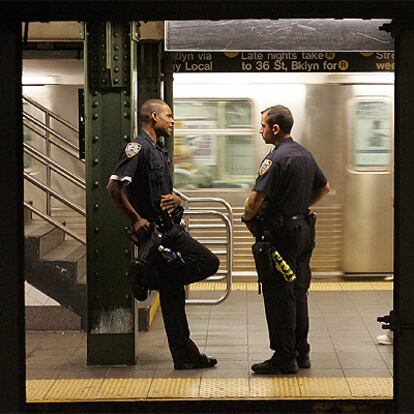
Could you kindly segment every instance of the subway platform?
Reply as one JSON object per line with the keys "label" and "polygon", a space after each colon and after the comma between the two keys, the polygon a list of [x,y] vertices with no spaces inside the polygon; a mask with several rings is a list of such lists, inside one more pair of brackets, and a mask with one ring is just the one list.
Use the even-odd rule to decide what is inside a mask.
{"label": "subway platform", "polygon": [[[138,332],[138,360],[136,366],[86,366],[86,333],[73,331],[55,332],[26,332],[27,403],[39,403],[125,401],[138,401],[261,400],[361,400],[393,400],[393,346],[377,345],[376,337],[384,332],[375,318],[388,314],[392,306],[392,281],[366,281],[312,282],[309,298],[311,319],[310,335],[312,368],[299,370],[296,375],[274,376],[257,376],[249,367],[254,363],[269,358],[268,337],[262,298],[257,291],[257,284],[253,282],[235,282],[230,296],[223,304],[210,306],[188,305],[187,310],[192,337],[202,352],[217,357],[219,365],[210,369],[183,371],[174,370],[165,335],[161,313],[157,311],[149,332]],[[191,297],[204,297],[215,294],[224,286],[219,283],[200,283],[192,285]]]}

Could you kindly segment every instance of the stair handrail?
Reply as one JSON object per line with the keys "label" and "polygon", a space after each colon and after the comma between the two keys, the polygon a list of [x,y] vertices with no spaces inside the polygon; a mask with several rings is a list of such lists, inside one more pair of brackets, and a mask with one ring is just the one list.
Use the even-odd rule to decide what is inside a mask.
{"label": "stair handrail", "polygon": [[[79,151],[79,148],[53,129],[48,126],[31,115],[23,111],[23,119],[25,119],[39,127],[46,132],[59,140],[72,149],[72,150]],[[43,136],[37,131],[35,129],[31,128],[29,123],[25,122],[25,126],[26,126],[41,137],[47,140],[60,148],[66,152],[70,155],[82,162],[85,162],[78,158],[76,153],[72,153],[66,148],[62,147],[54,141],[50,140],[50,138]]]}
{"label": "stair handrail", "polygon": [[67,169],[61,166],[52,159],[48,157],[39,151],[29,144],[23,142],[23,147],[25,152],[40,162],[44,165],[48,165],[56,172],[73,183],[75,185],[84,190],[86,189],[86,180],[79,176],[73,173]]}
{"label": "stair handrail", "polygon": [[233,214],[231,205],[225,200],[221,198],[213,197],[190,197],[186,195],[182,192],[174,188],[173,191],[183,199],[186,207],[187,207],[189,203],[198,202],[215,202],[221,204],[226,208],[228,216],[232,224],[233,222]]}
{"label": "stair handrail", "polygon": [[41,189],[72,209],[73,210],[85,217],[86,217],[86,210],[82,208],[82,207],[72,202],[63,196],[58,193],[49,186],[41,182],[33,177],[29,174],[25,172],[24,173],[24,178],[30,182],[37,187]]}
{"label": "stair handrail", "polygon": [[[188,209],[184,211],[184,216],[185,222],[188,228],[188,216],[193,215],[214,215],[219,217],[223,220],[227,233],[227,252],[226,271],[224,277],[226,280],[226,289],[224,295],[217,299],[186,299],[186,303],[199,305],[208,304],[212,305],[220,303],[226,299],[231,292],[232,282],[233,258],[233,214],[231,205],[224,199],[216,197],[190,197],[175,188],[172,190],[184,200],[184,207]],[[189,208],[190,203],[217,203],[223,205],[227,212],[227,214],[213,209],[198,209],[198,210]],[[217,279],[217,277],[213,276],[207,279]]]}
{"label": "stair handrail", "polygon": [[199,305],[213,305],[218,304],[224,301],[229,295],[231,291],[232,287],[232,274],[233,250],[232,223],[227,215],[221,212],[213,210],[195,210],[189,209],[184,211],[184,215],[214,215],[220,217],[223,221],[225,225],[227,232],[228,243],[227,244],[227,251],[226,272],[225,276],[226,280],[226,288],[224,294],[220,297],[216,299],[186,299],[186,304]]}
{"label": "stair handrail", "polygon": [[56,120],[64,125],[70,129],[74,132],[78,134],[80,130],[73,125],[60,116],[49,109],[45,107],[36,101],[32,98],[31,98],[26,95],[22,95],[23,99],[24,100],[28,102],[35,107]]}
{"label": "stair handrail", "polygon": [[81,243],[86,246],[86,240],[81,237],[71,230],[68,227],[61,223],[44,213],[37,209],[29,203],[28,203],[24,201],[24,206],[30,210],[30,211],[39,216],[49,223],[63,231],[63,232]]}
{"label": "stair handrail", "polygon": [[[25,152],[32,156],[42,163],[46,169],[46,187],[42,187],[41,183],[36,180],[36,185],[45,191],[47,195],[46,200],[46,214],[51,217],[51,194],[60,199],[50,191],[52,182],[51,175],[51,171],[54,170],[83,189],[87,188],[85,182],[80,182],[77,175],[61,167],[59,168],[57,163],[51,160],[51,145],[54,145],[68,154],[74,159],[84,164],[84,160],[79,159],[79,148],[60,133],[55,130],[51,127],[51,120],[52,118],[60,123],[76,134],[79,134],[79,130],[69,122],[64,119],[60,116],[42,105],[34,99],[24,95],[23,101],[43,112],[44,120],[40,120],[23,110],[23,124],[30,130],[46,141],[45,153],[38,151],[31,146],[25,146]],[[67,205],[67,202],[62,201]]]}

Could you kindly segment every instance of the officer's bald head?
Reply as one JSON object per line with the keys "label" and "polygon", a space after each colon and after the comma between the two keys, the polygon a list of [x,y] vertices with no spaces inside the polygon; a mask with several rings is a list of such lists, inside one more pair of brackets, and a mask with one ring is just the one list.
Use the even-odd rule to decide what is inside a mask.
{"label": "officer's bald head", "polygon": [[140,108],[139,113],[139,120],[141,124],[147,124],[151,121],[153,112],[158,113],[159,113],[166,108],[168,108],[168,106],[163,100],[157,99],[150,99],[146,101],[145,101]]}

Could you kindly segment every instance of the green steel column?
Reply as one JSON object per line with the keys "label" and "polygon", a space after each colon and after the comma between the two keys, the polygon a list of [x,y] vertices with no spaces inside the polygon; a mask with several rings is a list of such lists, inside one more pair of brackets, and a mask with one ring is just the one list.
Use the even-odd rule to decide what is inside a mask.
{"label": "green steel column", "polygon": [[109,177],[117,162],[122,148],[131,138],[131,132],[134,128],[134,113],[131,114],[131,95],[136,84],[131,75],[131,54],[134,54],[134,23],[118,22],[96,22],[84,24],[85,50],[85,99],[86,145],[87,207],[87,258],[88,308],[87,363],[91,365],[100,364],[135,364],[136,350],[134,327],[134,301],[129,288],[126,275],[131,255],[131,246],[125,232],[129,225],[128,221],[117,209],[106,193],[105,187]]}

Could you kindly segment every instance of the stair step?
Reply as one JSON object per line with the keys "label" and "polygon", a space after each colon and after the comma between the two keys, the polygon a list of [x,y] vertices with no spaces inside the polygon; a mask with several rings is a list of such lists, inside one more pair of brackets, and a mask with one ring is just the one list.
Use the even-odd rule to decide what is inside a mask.
{"label": "stair step", "polygon": [[53,215],[54,219],[61,223],[65,223],[66,226],[80,236],[85,237],[86,235],[86,218],[76,213],[72,213],[72,215],[67,215],[61,214],[63,213]]}
{"label": "stair step", "polygon": [[202,238],[201,237],[197,239],[198,241],[199,242],[206,245],[227,245],[228,243],[227,239],[225,238],[208,239]]}
{"label": "stair step", "polygon": [[39,257],[42,257],[57,246],[63,242],[64,238],[64,234],[61,230],[56,228],[52,225],[46,222],[42,221],[31,221],[30,223],[25,225],[25,238],[39,244],[38,245],[38,253]]}
{"label": "stair step", "polygon": [[86,246],[83,245],[73,240],[65,240],[60,245],[43,256],[41,260],[45,261],[54,262],[67,263],[75,263],[77,268],[76,281],[77,284],[86,284]]}
{"label": "stair step", "polygon": [[209,249],[216,255],[227,255],[227,250],[225,249],[216,249],[212,248],[214,249]]}

